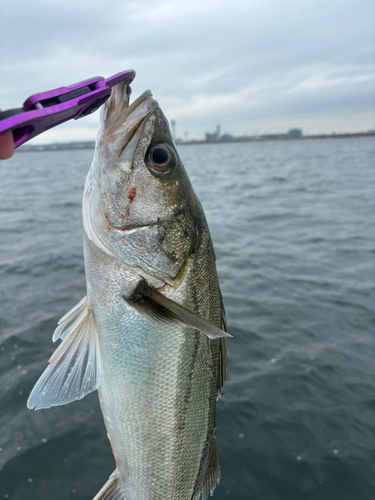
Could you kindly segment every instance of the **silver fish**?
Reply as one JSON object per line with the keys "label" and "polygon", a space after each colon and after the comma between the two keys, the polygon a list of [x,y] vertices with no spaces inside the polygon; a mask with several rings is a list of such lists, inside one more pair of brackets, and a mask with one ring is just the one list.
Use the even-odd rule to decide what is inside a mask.
{"label": "silver fish", "polygon": [[94,500],[205,500],[221,479],[215,433],[215,410],[217,397],[222,394],[227,372],[225,315],[216,271],[214,251],[204,214],[174,145],[167,120],[149,90],[129,105],[129,88],[123,83],[113,88],[111,97],[102,108],[100,125],[93,162],[86,181],[83,200],[84,248],[87,296],[61,319],[52,339],[62,341],[29,397],[28,407],[37,409],[66,404],[98,389],[101,408],[117,467]]}

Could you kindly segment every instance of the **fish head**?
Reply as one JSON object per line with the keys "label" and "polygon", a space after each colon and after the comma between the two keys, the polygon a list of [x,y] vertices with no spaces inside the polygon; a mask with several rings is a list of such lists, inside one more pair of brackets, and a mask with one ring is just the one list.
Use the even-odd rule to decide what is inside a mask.
{"label": "fish head", "polygon": [[167,119],[149,90],[145,92],[130,105],[126,84],[120,84],[114,87],[111,97],[105,104],[101,112],[101,123],[96,144],[93,163],[87,179],[84,198],[84,223],[86,235],[100,250],[134,268],[141,274],[150,275],[166,283],[172,284],[180,269],[199,245],[201,228],[204,216],[174,143]]}

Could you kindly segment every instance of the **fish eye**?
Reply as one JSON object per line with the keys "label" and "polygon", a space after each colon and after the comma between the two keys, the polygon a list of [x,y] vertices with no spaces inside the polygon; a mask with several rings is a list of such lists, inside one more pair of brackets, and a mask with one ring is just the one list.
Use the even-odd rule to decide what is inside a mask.
{"label": "fish eye", "polygon": [[150,149],[148,153],[148,163],[151,169],[163,174],[171,171],[174,167],[176,163],[176,159],[174,154],[172,150],[165,144],[157,144]]}

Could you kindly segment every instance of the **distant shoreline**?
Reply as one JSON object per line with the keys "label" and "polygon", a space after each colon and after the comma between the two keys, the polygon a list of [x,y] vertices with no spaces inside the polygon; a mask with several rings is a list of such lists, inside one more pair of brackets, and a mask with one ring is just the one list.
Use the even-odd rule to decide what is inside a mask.
{"label": "distant shoreline", "polygon": [[[206,140],[196,140],[181,142],[177,142],[176,146],[194,145],[215,144],[241,143],[248,142],[270,142],[274,141],[278,142],[289,141],[314,140],[345,139],[364,137],[375,137],[375,133],[371,133],[363,132],[363,133],[324,135],[318,135],[295,137],[275,137],[271,138],[263,137],[244,137],[210,141]],[[95,145],[95,141],[91,143],[68,143],[66,144],[60,143],[48,145],[23,146],[15,151],[17,152],[38,152],[64,150],[75,150],[94,149]]]}
{"label": "distant shoreline", "polygon": [[375,133],[367,133],[362,133],[346,134],[324,135],[303,136],[299,137],[275,137],[271,138],[261,137],[257,138],[251,137],[246,137],[227,139],[211,141],[203,140],[200,141],[196,140],[176,143],[177,146],[184,145],[207,144],[235,143],[250,142],[263,142],[278,141],[276,142],[291,141],[309,140],[320,139],[339,139],[346,138],[369,137],[375,137]]}

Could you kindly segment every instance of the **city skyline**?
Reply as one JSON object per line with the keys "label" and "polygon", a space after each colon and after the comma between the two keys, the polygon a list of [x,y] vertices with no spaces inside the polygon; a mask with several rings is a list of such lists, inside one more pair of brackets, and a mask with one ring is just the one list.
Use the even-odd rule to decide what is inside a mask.
{"label": "city skyline", "polygon": [[[367,131],[375,128],[374,99],[375,71],[373,63],[374,14],[372,0],[334,0],[328,3],[321,0],[287,0],[281,3],[274,0],[234,0],[230,3],[208,0],[203,5],[197,0],[189,2],[162,0],[145,0],[141,4],[129,1],[109,0],[105,5],[98,0],[67,1],[58,4],[37,0],[31,4],[25,0],[0,6],[0,104],[2,109],[19,107],[29,95],[84,80],[96,75],[107,77],[129,68],[135,68],[137,75],[132,85],[134,98],[150,87],[168,119],[176,121],[177,137],[201,138],[218,123],[222,123],[222,132],[237,136],[278,133],[299,127],[308,135]],[[33,143],[69,142],[76,140],[95,140],[99,119],[97,113],[83,119],[66,123],[34,139]]]}

